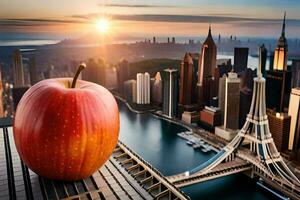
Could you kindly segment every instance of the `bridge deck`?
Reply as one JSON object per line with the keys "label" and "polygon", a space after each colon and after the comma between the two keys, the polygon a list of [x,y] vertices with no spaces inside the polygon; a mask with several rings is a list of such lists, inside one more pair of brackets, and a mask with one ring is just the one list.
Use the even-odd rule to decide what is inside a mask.
{"label": "bridge deck", "polygon": [[205,173],[199,172],[192,175],[186,176],[186,173],[182,173],[177,175],[167,177],[169,181],[175,184],[176,186],[181,187],[187,186],[193,184],[202,182],[229,175],[252,169],[251,165],[247,162],[241,159],[237,158],[236,159],[230,162],[222,163],[208,172],[209,173]]}

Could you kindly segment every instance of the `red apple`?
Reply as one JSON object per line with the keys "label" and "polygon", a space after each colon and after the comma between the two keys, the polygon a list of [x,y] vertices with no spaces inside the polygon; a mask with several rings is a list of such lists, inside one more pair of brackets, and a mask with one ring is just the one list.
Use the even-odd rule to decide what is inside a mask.
{"label": "red apple", "polygon": [[77,80],[79,73],[85,66],[81,65],[74,79],[68,78],[50,79],[41,81],[29,89],[24,95],[18,105],[15,116],[13,129],[15,142],[17,150],[22,160],[31,170],[40,175],[51,179],[72,181],[81,179],[89,176],[104,164],[112,153],[117,143],[119,132],[119,113],[117,104],[113,96],[108,90],[101,86],[87,81]]}

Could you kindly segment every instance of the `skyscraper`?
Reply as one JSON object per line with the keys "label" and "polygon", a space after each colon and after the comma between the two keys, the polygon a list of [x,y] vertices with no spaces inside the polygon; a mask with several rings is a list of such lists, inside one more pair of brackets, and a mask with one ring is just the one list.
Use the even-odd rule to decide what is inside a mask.
{"label": "skyscraper", "polygon": [[213,78],[215,74],[216,63],[217,47],[213,39],[211,32],[211,27],[209,27],[208,35],[204,43],[203,43],[199,58],[198,65],[198,82],[197,84],[198,88],[198,92],[199,98],[198,96],[200,106],[206,105],[210,105],[211,100],[214,96],[218,96],[215,94],[216,90],[214,88],[214,83]]}
{"label": "skyscraper", "polygon": [[288,113],[291,117],[291,121],[289,139],[288,150],[293,151],[291,152],[295,153],[298,158],[300,157],[300,132],[300,88],[293,88],[291,94],[289,105],[289,109]]}
{"label": "skyscraper", "polygon": [[219,80],[219,84],[218,99],[218,107],[220,108],[221,118],[222,124],[224,121],[224,117],[225,105],[225,101],[226,79],[227,77],[225,73]]}
{"label": "skyscraper", "polygon": [[289,137],[290,126],[291,118],[287,113],[280,113],[268,110],[270,111],[267,112],[269,123],[270,131],[274,140],[274,142],[278,150],[282,152],[288,149]]}
{"label": "skyscraper", "polygon": [[[20,49],[21,55],[22,55],[24,75],[24,81],[25,85],[33,85],[38,82],[37,72],[36,63],[36,59],[35,55],[36,49]],[[28,70],[25,69],[27,68]],[[30,72],[28,73],[25,72]]]}
{"label": "skyscraper", "polygon": [[260,49],[259,53],[260,51],[259,60],[261,67],[261,71],[264,77],[266,76],[266,69],[267,53],[267,48],[266,50],[264,43],[260,48]]}
{"label": "skyscraper", "polygon": [[284,13],[284,17],[283,22],[281,35],[278,41],[277,46],[275,49],[274,54],[273,70],[277,70],[286,71],[287,69],[288,50],[288,46],[287,41],[285,35],[285,27],[286,13]]}
{"label": "skyscraper", "polygon": [[226,78],[225,97],[225,101],[224,120],[224,126],[226,130],[226,128],[235,130],[239,128],[239,105],[238,107],[240,100],[240,80],[237,75],[238,74],[230,72],[229,74],[228,72],[228,77]]}
{"label": "skyscraper", "polygon": [[292,86],[293,88],[298,87],[300,87],[300,60],[293,60],[292,63]]}
{"label": "skyscraper", "polygon": [[163,89],[163,114],[166,115],[171,118],[176,116],[177,114],[178,91],[178,86],[179,88],[178,82],[178,78],[179,74],[178,70],[174,69],[164,69],[166,70],[162,71]]}
{"label": "skyscraper", "polygon": [[239,113],[240,111],[239,122],[239,128],[243,128],[242,127],[246,121],[246,119],[248,112],[249,112],[252,98],[253,88],[253,84],[254,84],[253,80],[256,74],[255,73],[252,69],[248,68],[246,68],[248,69],[241,73],[240,96],[240,108]]}
{"label": "skyscraper", "polygon": [[137,103],[137,81],[133,79],[132,80],[128,80],[124,82],[124,96],[127,101],[127,102],[132,103]]}
{"label": "skyscraper", "polygon": [[195,108],[193,104],[197,102],[193,102],[194,89],[193,83],[194,83],[193,79],[194,75],[194,64],[192,56],[190,53],[186,53],[182,62],[181,61],[180,74],[180,80],[179,99],[179,105],[182,109],[181,108],[182,112],[186,110],[189,111],[193,110]]}
{"label": "skyscraper", "polygon": [[269,70],[273,70],[274,60],[274,52],[270,52],[269,57]]}
{"label": "skyscraper", "polygon": [[153,84],[151,84],[151,102],[152,102],[158,105],[161,105],[162,101],[162,81],[160,72],[157,72],[153,81]]}
{"label": "skyscraper", "polygon": [[275,110],[278,112],[283,112],[286,107],[288,106],[289,98],[291,90],[291,72],[287,70],[287,56],[288,50],[287,41],[285,37],[285,14],[284,17],[281,36],[280,37],[276,48],[274,54],[274,59],[273,70],[267,71],[266,79],[266,94],[267,108]]}
{"label": "skyscraper", "polygon": [[16,109],[19,102],[23,95],[28,89],[29,87],[28,88],[25,84],[24,70],[23,65],[23,60],[21,50],[18,49],[14,51],[13,56],[13,73],[14,85],[12,89],[12,95],[13,99],[14,109]]}
{"label": "skyscraper", "polygon": [[247,69],[248,62],[248,58],[249,48],[245,48],[237,47],[239,48],[234,48],[234,72],[238,73],[238,74],[242,72]]}
{"label": "skyscraper", "polygon": [[3,86],[2,77],[1,70],[0,73],[0,118],[1,118],[5,117],[4,104],[4,90]]}
{"label": "skyscraper", "polygon": [[[239,79],[237,74],[232,72],[230,72],[226,78],[225,88],[225,92],[224,113],[224,123],[223,127],[217,127],[215,131],[216,134],[228,140],[231,140],[235,135],[239,126],[239,114],[240,92],[240,79]],[[223,95],[222,93],[221,96]]]}
{"label": "skyscraper", "polygon": [[124,90],[123,92],[124,86],[124,82],[129,79],[128,78],[129,63],[126,59],[122,59],[118,64],[116,68],[117,72],[117,78],[118,86],[118,90],[121,95],[124,95]]}
{"label": "skyscraper", "polygon": [[138,73],[137,76],[137,104],[150,104],[150,77],[149,73],[145,72],[147,73]]}
{"label": "skyscraper", "polygon": [[38,82],[37,72],[36,65],[36,60],[34,56],[32,57],[30,57],[29,60],[29,66],[30,80],[30,84],[33,85]]}
{"label": "skyscraper", "polygon": [[14,88],[23,87],[25,86],[24,75],[23,63],[21,51],[18,49],[14,51],[13,56],[13,69],[14,77],[13,75],[14,81]]}

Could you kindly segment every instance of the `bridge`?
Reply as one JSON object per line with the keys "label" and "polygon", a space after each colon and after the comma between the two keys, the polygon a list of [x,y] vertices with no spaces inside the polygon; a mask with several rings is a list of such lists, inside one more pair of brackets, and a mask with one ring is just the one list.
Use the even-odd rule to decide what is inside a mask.
{"label": "bridge", "polygon": [[184,193],[175,186],[163,175],[150,164],[130,149],[123,143],[119,141],[117,146],[112,155],[117,162],[122,165],[122,166],[142,187],[156,199],[168,199],[181,200],[190,199]]}
{"label": "bridge", "polygon": [[170,181],[178,187],[183,187],[194,184],[199,183],[217,178],[242,172],[252,170],[252,168],[251,164],[247,163],[247,162],[240,159],[237,159],[230,162],[222,163],[207,173],[203,173],[199,172],[189,176],[188,177],[186,173],[177,174],[179,175],[170,176],[168,177],[169,181]]}
{"label": "bridge", "polygon": [[243,127],[227,146],[206,162],[189,171],[177,175],[169,176],[168,180],[177,186],[182,187],[225,176],[242,172],[248,171],[252,178],[255,176],[260,177],[263,181],[292,199],[300,199],[300,181],[292,172],[288,167],[281,156],[276,147],[270,132],[268,118],[266,113],[265,94],[265,80],[262,76],[261,71],[261,67],[260,65],[257,71],[257,76],[254,80],[254,86],[251,107],[245,123]]}

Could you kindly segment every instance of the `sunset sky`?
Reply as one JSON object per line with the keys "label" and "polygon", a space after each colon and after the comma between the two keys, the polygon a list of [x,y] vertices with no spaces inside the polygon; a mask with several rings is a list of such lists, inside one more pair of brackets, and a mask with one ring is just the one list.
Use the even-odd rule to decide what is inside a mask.
{"label": "sunset sky", "polygon": [[276,37],[280,34],[282,19],[285,10],[287,13],[287,35],[290,37],[298,37],[300,34],[300,0],[294,0],[187,0],[183,1],[177,0],[170,1],[164,0],[155,0],[149,1],[135,0],[131,1],[127,0],[112,1],[106,0],[39,0],[28,0],[24,1],[16,0],[0,0],[0,32],[33,33],[59,35],[65,37],[73,36],[96,31],[95,22],[102,18],[108,18],[110,22],[110,30],[109,34],[117,35],[138,36],[151,36],[155,35],[160,36],[199,36],[206,35],[208,24],[212,24],[214,34],[246,36]]}

